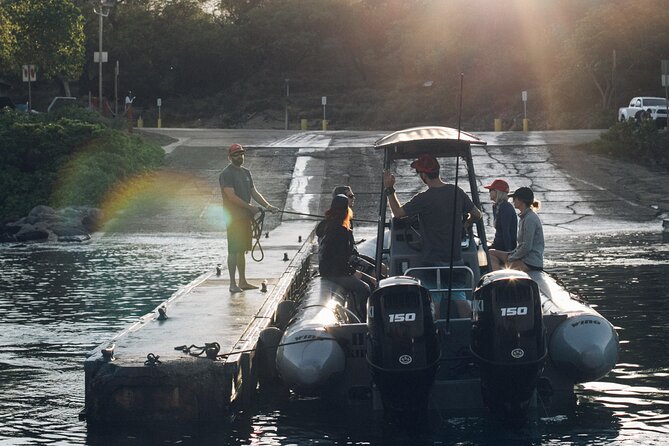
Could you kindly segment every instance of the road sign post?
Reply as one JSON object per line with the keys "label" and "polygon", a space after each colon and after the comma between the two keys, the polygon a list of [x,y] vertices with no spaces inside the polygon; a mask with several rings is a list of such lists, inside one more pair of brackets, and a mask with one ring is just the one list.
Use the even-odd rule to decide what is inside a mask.
{"label": "road sign post", "polygon": [[326,110],[327,98],[326,96],[322,96],[322,100],[321,100],[323,108],[323,117],[322,128],[323,130],[327,130],[328,122],[326,118]]}
{"label": "road sign post", "polygon": [[529,129],[529,122],[527,118],[527,108],[528,92],[526,91],[522,91],[521,97],[524,104],[524,112],[523,127],[523,131],[528,133]]}
{"label": "road sign post", "polygon": [[669,139],[669,60],[661,60],[661,74],[662,84],[665,88],[665,104],[667,115],[667,120],[665,124],[665,130]]}
{"label": "road sign post", "polygon": [[118,88],[119,66],[119,62],[117,59],[115,68],[114,89],[114,104],[115,102],[114,113],[115,117],[118,116]]}
{"label": "road sign post", "polygon": [[158,98],[157,101],[158,113],[157,128],[162,128],[161,115],[162,98]]}
{"label": "road sign post", "polygon": [[288,130],[288,121],[289,123],[288,117],[289,97],[289,83],[290,81],[287,77],[285,80],[286,91],[285,108],[285,130]]}
{"label": "road sign post", "polygon": [[36,75],[37,69],[36,65],[28,64],[30,65],[22,65],[22,78],[23,82],[28,82],[28,111],[32,110],[31,84],[31,83],[36,81]]}

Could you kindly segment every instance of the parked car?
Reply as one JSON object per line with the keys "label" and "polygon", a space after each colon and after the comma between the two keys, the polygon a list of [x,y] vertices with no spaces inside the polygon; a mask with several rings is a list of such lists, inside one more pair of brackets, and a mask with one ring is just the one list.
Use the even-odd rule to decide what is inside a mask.
{"label": "parked car", "polygon": [[626,107],[620,107],[618,115],[621,122],[632,120],[640,121],[644,119],[653,119],[659,127],[665,127],[667,124],[667,99],[659,97],[634,97]]}
{"label": "parked car", "polygon": [[57,109],[70,106],[77,105],[77,97],[54,97],[51,102],[47,108],[47,113]]}
{"label": "parked car", "polygon": [[12,100],[8,97],[0,97],[0,111],[4,110],[5,108],[14,109],[15,109],[15,105]]}

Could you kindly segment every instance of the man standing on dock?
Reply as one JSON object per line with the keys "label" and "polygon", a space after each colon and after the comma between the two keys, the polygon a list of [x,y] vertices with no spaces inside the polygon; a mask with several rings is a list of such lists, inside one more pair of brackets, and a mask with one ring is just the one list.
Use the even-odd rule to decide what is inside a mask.
{"label": "man standing on dock", "polygon": [[[252,249],[252,219],[261,209],[250,204],[252,198],[259,204],[265,207],[271,212],[278,212],[277,208],[268,203],[266,199],[256,190],[250,171],[243,167],[245,151],[241,144],[232,144],[227,152],[230,163],[222,172],[219,177],[219,181],[222,194],[228,243],[228,256],[227,263],[230,280],[230,293],[237,293],[258,287],[247,282],[245,272],[245,253]],[[239,272],[239,282],[236,281],[236,272]]]}

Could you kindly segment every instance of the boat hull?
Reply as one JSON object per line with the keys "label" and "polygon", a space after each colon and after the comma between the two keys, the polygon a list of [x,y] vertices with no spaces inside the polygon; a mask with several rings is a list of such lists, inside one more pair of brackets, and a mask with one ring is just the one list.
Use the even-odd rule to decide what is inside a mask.
{"label": "boat hull", "polygon": [[[309,286],[297,311],[297,315],[285,331],[281,344],[287,344],[313,337],[312,341],[279,347],[276,363],[279,374],[285,383],[297,393],[337,398],[351,402],[359,402],[361,398],[369,400],[375,408],[381,408],[380,397],[373,384],[373,375],[364,358],[367,353],[364,338],[368,336],[366,324],[360,323],[347,323],[334,308],[343,307],[345,299],[340,289],[325,280],[317,279],[315,284]],[[574,384],[602,378],[614,367],[618,356],[618,337],[612,325],[594,309],[579,300],[545,272],[533,272],[529,275],[538,285],[541,301],[541,318],[548,342],[548,357],[540,373],[530,405],[537,408],[540,399],[542,408],[558,410],[572,405],[575,401]],[[465,317],[448,320],[435,320],[435,326],[439,336],[441,359],[430,395],[431,405],[443,410],[485,409],[486,405],[481,390],[481,369],[470,352],[470,342],[472,334],[472,319]]]}

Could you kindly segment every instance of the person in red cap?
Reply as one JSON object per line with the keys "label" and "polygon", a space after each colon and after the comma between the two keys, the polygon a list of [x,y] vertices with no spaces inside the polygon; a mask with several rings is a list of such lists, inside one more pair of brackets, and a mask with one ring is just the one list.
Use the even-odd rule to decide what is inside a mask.
{"label": "person in red cap", "polygon": [[[246,280],[245,267],[245,253],[252,248],[252,218],[261,210],[250,204],[252,199],[262,206],[267,208],[271,213],[279,210],[270,204],[256,189],[250,171],[243,167],[245,151],[241,144],[232,144],[227,152],[230,163],[220,174],[219,181],[222,193],[225,221],[227,230],[228,254],[227,265],[230,278],[230,292],[237,293],[250,289],[259,288]],[[239,275],[239,282],[235,279],[238,271]]]}
{"label": "person in red cap", "polygon": [[[464,228],[468,229],[473,223],[481,218],[481,213],[466,193],[460,188],[445,182],[439,176],[440,166],[435,157],[429,154],[423,154],[410,165],[429,189],[419,193],[403,206],[399,201],[394,190],[395,178],[389,171],[384,171],[384,187],[393,216],[397,218],[416,216],[420,217],[422,242],[422,260],[425,266],[448,266],[452,259],[453,265],[463,265],[460,240]],[[463,226],[463,216],[467,214],[467,219]],[[457,215],[452,215],[454,208]],[[457,238],[452,240],[452,234]]]}
{"label": "person in red cap", "polygon": [[516,248],[517,234],[517,217],[512,204],[508,202],[509,185],[504,179],[495,179],[491,184],[484,186],[489,192],[490,198],[493,203],[493,219],[495,231],[494,241],[489,245],[489,249],[504,251],[511,251]]}

